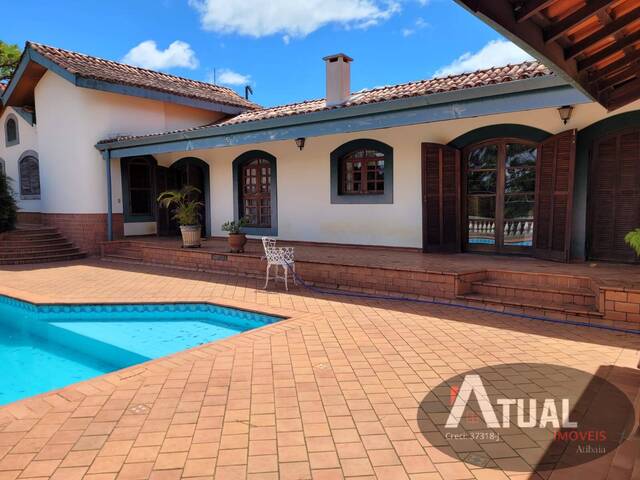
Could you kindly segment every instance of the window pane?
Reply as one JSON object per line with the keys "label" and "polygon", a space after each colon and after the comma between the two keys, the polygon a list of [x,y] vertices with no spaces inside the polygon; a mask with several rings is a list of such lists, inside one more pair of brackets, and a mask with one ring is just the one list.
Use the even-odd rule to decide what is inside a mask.
{"label": "window pane", "polygon": [[20,191],[21,195],[40,195],[39,164],[37,159],[29,156],[20,161],[19,167],[20,181]]}
{"label": "window pane", "polygon": [[469,169],[495,169],[497,164],[498,146],[496,145],[487,145],[475,149],[469,154],[468,165]]}
{"label": "window pane", "polygon": [[7,140],[8,142],[12,142],[17,140],[17,125],[15,120],[13,119],[9,119],[6,124],[6,132]]}
{"label": "window pane", "polygon": [[469,172],[467,177],[468,193],[472,194],[475,193],[496,193],[496,171],[480,171],[478,172]]}
{"label": "window pane", "polygon": [[504,244],[516,246],[532,246],[533,242],[534,210],[535,204],[534,195],[505,195],[504,218]]}
{"label": "window pane", "polygon": [[510,168],[505,171],[505,193],[531,192],[535,192],[535,185],[536,171],[532,168]]}
{"label": "window pane", "polygon": [[506,167],[529,166],[535,166],[537,151],[536,147],[530,145],[516,144],[506,144]]}
{"label": "window pane", "polygon": [[495,196],[470,196],[467,198],[468,218],[469,223],[468,226],[469,244],[495,244],[496,235],[495,231],[496,227],[495,218]]}
{"label": "window pane", "polygon": [[131,214],[136,215],[152,215],[151,206],[151,194],[150,190],[131,190],[130,193],[130,206]]}
{"label": "window pane", "polygon": [[129,184],[131,188],[150,188],[150,166],[146,163],[131,163],[129,167]]}

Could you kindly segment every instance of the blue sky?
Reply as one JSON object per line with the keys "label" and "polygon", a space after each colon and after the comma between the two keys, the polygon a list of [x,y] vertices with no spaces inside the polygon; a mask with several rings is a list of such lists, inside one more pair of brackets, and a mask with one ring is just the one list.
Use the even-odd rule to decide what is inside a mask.
{"label": "blue sky", "polygon": [[342,51],[353,57],[352,72],[352,91],[426,78],[438,74],[451,73],[522,61],[528,56],[451,0],[108,0],[63,0],[59,2],[43,2],[39,0],[22,0],[4,5],[3,14],[12,21],[3,23],[0,39],[22,45],[27,39],[110,59],[132,63],[200,80],[212,81],[214,68],[218,83],[224,83],[240,92],[248,81],[256,94],[251,99],[266,106],[322,97],[324,93],[324,66],[321,57]]}

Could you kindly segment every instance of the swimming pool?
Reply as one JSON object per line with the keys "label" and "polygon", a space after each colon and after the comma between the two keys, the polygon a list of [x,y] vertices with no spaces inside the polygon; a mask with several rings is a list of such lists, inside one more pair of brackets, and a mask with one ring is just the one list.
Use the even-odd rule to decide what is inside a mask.
{"label": "swimming pool", "polygon": [[75,305],[38,306],[0,295],[0,405],[58,388],[99,375],[123,368],[278,321],[277,317],[207,304]]}

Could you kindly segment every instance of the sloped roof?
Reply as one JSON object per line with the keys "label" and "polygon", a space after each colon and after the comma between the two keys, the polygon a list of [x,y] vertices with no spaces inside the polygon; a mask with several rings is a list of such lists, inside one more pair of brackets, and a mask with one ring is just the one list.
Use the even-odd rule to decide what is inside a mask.
{"label": "sloped roof", "polygon": [[251,110],[261,108],[256,104],[245,99],[230,88],[185,78],[125,64],[59,48],[32,42],[27,42],[25,52],[34,51],[68,72],[83,78],[100,81],[112,84],[141,88],[202,101],[244,108]]}
{"label": "sloped roof", "polygon": [[400,99],[461,90],[544,76],[553,74],[548,68],[537,61],[530,61],[519,64],[497,67],[466,73],[364,90],[353,93],[346,103],[334,106],[327,106],[324,99],[308,100],[302,102],[244,112],[233,117],[214,123],[191,128],[138,136],[123,136],[104,140],[98,143],[107,143],[115,141],[150,137],[173,133],[190,132],[212,127],[217,127],[306,114],[322,111],[348,108],[355,106],[382,102]]}

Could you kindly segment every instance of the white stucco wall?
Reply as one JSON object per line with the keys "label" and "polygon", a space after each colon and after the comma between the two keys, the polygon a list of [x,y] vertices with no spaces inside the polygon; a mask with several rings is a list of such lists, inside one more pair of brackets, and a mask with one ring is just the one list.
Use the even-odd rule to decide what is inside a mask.
{"label": "white stucco wall", "polygon": [[[555,108],[508,114],[496,115],[356,133],[307,138],[304,150],[299,152],[293,140],[271,142],[234,147],[188,152],[188,156],[201,158],[209,164],[211,177],[212,235],[224,235],[219,226],[225,221],[233,218],[233,201],[232,161],[241,154],[252,149],[263,150],[277,157],[278,234],[281,239],[354,244],[381,245],[418,248],[422,246],[421,159],[421,142],[433,142],[446,144],[463,134],[483,126],[510,123],[521,124],[539,128],[555,134],[570,128],[581,129],[607,116],[606,111],[598,104],[577,105],[570,122],[564,126]],[[359,138],[370,138],[389,144],[394,150],[394,204],[362,205],[330,204],[330,152],[345,142]],[[158,164],[167,166],[187,154],[174,153],[157,156]],[[640,108],[639,102],[613,113]]]}
{"label": "white stucco wall", "polygon": [[[163,131],[208,123],[220,118],[221,114],[140,98],[76,87],[58,75],[48,71],[38,83],[35,92],[40,152],[42,192],[41,210],[46,213],[106,213],[106,169],[100,155],[94,146],[97,141],[118,134],[142,134]],[[112,160],[113,184],[113,213],[122,213],[122,199],[119,168],[120,160]]]}
{"label": "white stucco wall", "polygon": [[[11,107],[7,107],[2,113],[0,117],[0,158],[4,160],[8,176],[12,181],[11,183],[15,191],[17,203],[20,211],[29,212],[39,212],[41,208],[41,200],[24,200],[20,198],[19,183],[19,177],[18,162],[23,153],[30,150],[39,154],[37,135],[37,127],[30,124],[15,110]],[[11,146],[6,147],[5,124],[7,119],[10,114],[17,119],[18,125],[18,133],[19,143]]]}

